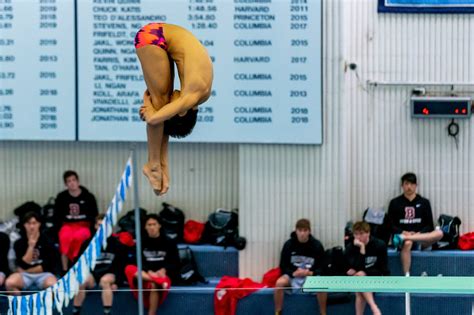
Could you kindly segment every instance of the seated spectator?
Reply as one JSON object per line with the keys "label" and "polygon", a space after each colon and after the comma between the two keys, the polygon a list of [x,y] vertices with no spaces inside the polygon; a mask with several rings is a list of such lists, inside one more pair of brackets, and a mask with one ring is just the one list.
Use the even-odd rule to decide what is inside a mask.
{"label": "seated spectator", "polygon": [[[301,219],[297,221],[295,231],[291,233],[291,237],[284,245],[281,254],[280,267],[282,274],[278,279],[276,283],[274,293],[275,313],[278,315],[282,312],[284,296],[284,288],[292,287],[293,289],[297,289],[301,288],[306,277],[320,275],[322,270],[322,263],[324,258],[325,252],[321,243],[311,235],[311,229],[309,220],[305,219]],[[321,315],[326,315],[327,305],[327,293],[323,292],[318,292],[317,298]]]}
{"label": "seated spectator", "polygon": [[[410,272],[411,264],[411,249],[424,249],[436,241],[427,241],[419,243],[415,243],[407,238],[417,234],[429,233],[434,230],[431,206],[429,200],[424,198],[417,194],[417,178],[415,174],[411,173],[405,173],[401,179],[401,186],[403,190],[403,194],[391,200],[388,211],[388,217],[392,232],[394,236],[392,241],[394,245],[400,246],[401,250],[400,257],[404,274],[408,276]],[[406,241],[402,241],[404,237]]]}
{"label": "seated spectator", "polygon": [[[98,283],[102,290],[103,314],[112,314],[113,294],[113,290],[117,289],[116,283],[121,283],[124,279],[124,270],[128,256],[128,247],[133,246],[134,244],[133,237],[128,233],[129,237],[128,244],[124,245],[117,234],[114,234],[107,239],[107,247],[96,260],[96,264],[94,269],[84,284],[80,286],[80,290],[74,299],[73,306],[73,315],[79,314],[86,295],[85,288],[93,288]],[[102,223],[105,216],[104,214],[99,214],[96,219],[95,227],[96,231]]]}
{"label": "seated spectator", "polygon": [[17,269],[15,273],[11,274],[5,281],[6,289],[14,294],[19,294],[21,289],[30,289],[33,285],[40,289],[44,289],[55,284],[57,280],[53,273],[55,272],[55,261],[58,256],[55,247],[45,235],[41,234],[40,228],[41,226],[40,215],[34,212],[29,212],[23,218],[22,222],[24,229],[22,232],[22,237],[14,243],[14,247],[16,258]]}
{"label": "seated spectator", "polygon": [[4,285],[5,278],[9,276],[10,272],[8,261],[8,254],[10,247],[10,239],[8,235],[6,233],[0,232],[0,286]]}
{"label": "seated spectator", "polygon": [[[159,305],[163,303],[168,293],[166,289],[170,289],[171,279],[175,280],[178,272],[180,262],[177,244],[160,233],[161,224],[159,218],[156,214],[150,214],[146,217],[145,226],[146,234],[143,239],[142,244],[142,251],[143,271],[142,269],[143,288],[151,291],[145,293],[144,303],[148,310],[148,315],[155,315]],[[137,277],[138,271],[136,265],[128,265],[125,270],[128,282],[132,290],[136,290]],[[155,290],[160,288],[160,292]],[[132,292],[136,295],[136,291]]]}
{"label": "seated spectator", "polygon": [[63,175],[64,182],[67,189],[57,195],[55,203],[55,212],[56,220],[61,227],[59,231],[59,250],[61,254],[61,260],[63,271],[67,271],[70,262],[74,261],[78,257],[82,243],[90,238],[95,219],[98,214],[98,210],[95,197],[84,187],[80,185],[78,174],[74,171],[66,171]]}
{"label": "seated spectator", "polygon": [[[362,221],[358,221],[353,226],[354,241],[347,246],[345,254],[348,266],[347,276],[384,276],[389,274],[387,263],[387,249],[385,242],[370,235],[370,225]],[[356,298],[355,305],[356,315],[363,315],[366,303],[369,305],[374,315],[380,315],[381,313],[375,302],[374,297],[372,292],[356,292]]]}

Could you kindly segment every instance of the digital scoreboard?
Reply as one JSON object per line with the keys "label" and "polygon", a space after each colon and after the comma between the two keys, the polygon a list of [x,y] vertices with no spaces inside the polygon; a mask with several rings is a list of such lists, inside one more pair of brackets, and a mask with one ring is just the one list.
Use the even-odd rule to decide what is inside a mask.
{"label": "digital scoreboard", "polygon": [[471,115],[472,99],[469,97],[411,97],[412,116],[416,118],[469,118]]}

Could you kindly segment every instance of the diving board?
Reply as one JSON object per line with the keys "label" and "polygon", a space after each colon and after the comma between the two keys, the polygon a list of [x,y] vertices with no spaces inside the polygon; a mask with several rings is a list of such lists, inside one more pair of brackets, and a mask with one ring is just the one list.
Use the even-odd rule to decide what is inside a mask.
{"label": "diving board", "polygon": [[326,277],[314,276],[307,278],[303,286],[303,292],[375,292],[414,293],[432,293],[455,294],[469,294],[474,295],[474,277],[404,277],[390,276],[380,277],[334,276]]}

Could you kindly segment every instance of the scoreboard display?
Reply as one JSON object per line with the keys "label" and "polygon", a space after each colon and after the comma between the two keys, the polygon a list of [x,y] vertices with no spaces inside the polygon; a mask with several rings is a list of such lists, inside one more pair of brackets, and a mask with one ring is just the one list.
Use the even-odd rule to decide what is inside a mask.
{"label": "scoreboard display", "polygon": [[[0,124],[0,139],[9,140],[146,141],[145,123],[139,119],[138,112],[146,88],[133,42],[136,31],[149,22],[161,22],[180,25],[193,32],[207,49],[214,64],[214,80],[211,99],[199,106],[198,122],[191,136],[179,141],[198,142],[270,143],[322,144],[322,0],[179,0],[0,0]],[[179,79],[174,86],[179,88]]]}

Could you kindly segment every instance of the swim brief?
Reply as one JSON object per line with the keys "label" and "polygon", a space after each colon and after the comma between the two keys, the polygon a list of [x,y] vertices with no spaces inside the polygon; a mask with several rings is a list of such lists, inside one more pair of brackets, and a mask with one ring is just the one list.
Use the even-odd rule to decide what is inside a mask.
{"label": "swim brief", "polygon": [[165,39],[163,29],[163,23],[149,23],[141,28],[137,33],[135,37],[135,41],[134,41],[136,49],[143,47],[147,45],[155,45],[160,47],[165,50],[167,50],[168,46]]}

